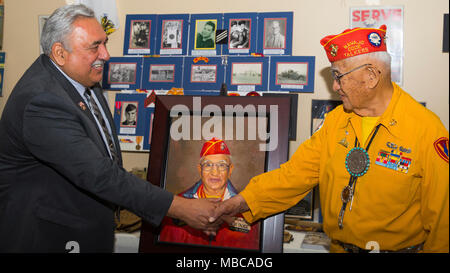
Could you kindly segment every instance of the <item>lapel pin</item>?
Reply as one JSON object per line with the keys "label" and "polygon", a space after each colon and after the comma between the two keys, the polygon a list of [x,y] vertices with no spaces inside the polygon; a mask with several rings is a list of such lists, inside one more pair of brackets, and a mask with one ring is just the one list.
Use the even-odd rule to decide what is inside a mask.
{"label": "lapel pin", "polygon": [[80,108],[84,111],[86,110],[86,106],[83,102],[79,102],[79,104],[78,104]]}

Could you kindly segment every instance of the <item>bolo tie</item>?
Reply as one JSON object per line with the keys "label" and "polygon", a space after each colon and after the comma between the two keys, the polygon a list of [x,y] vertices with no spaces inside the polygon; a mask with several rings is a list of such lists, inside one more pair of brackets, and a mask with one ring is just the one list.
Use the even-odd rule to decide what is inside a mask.
{"label": "bolo tie", "polygon": [[365,149],[359,146],[359,142],[357,137],[355,137],[355,147],[350,150],[347,155],[345,161],[346,168],[350,176],[348,185],[344,187],[341,193],[341,199],[343,203],[339,214],[338,221],[339,228],[342,229],[343,225],[344,214],[348,203],[350,202],[350,206],[349,210],[351,211],[355,191],[357,178],[363,176],[367,172],[370,165],[370,160],[369,156],[368,151],[373,140],[378,131],[381,124],[378,124],[367,145]]}

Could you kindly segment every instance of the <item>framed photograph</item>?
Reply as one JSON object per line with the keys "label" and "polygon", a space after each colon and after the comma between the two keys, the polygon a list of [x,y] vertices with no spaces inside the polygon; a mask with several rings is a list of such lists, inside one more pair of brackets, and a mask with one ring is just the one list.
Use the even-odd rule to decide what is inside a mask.
{"label": "framed photograph", "polygon": [[273,91],[309,92],[314,92],[315,59],[315,56],[270,56],[270,71],[269,90]]}
{"label": "framed photograph", "polygon": [[150,64],[150,66],[149,70],[150,74],[149,81],[152,82],[174,82],[175,69],[175,65],[173,64]]}
{"label": "framed photograph", "polygon": [[[3,38],[4,34],[3,34],[4,16],[4,5],[3,0],[0,0],[0,50],[3,50]],[[0,95],[1,97],[1,93],[0,91]]]}
{"label": "framed photograph", "polygon": [[189,14],[173,14],[171,15],[158,15],[158,23],[156,47],[156,55],[186,55],[187,49],[188,34],[189,20]]}
{"label": "framed photograph", "polygon": [[141,88],[141,69],[143,58],[139,57],[111,57],[109,61],[105,62],[104,69],[102,84],[102,87],[107,90],[132,90]]}
{"label": "framed photograph", "polygon": [[120,127],[131,127],[135,128],[137,127],[138,107],[138,101],[122,101],[122,109],[120,119]]}
{"label": "framed photograph", "polygon": [[257,52],[263,53],[265,55],[292,55],[292,42],[293,20],[293,12],[278,12],[274,13],[258,13],[258,39]]}
{"label": "framed photograph", "polygon": [[190,82],[195,83],[216,83],[217,79],[217,65],[213,64],[201,64],[197,65],[193,64],[192,66],[191,64],[191,75]]}
{"label": "framed photograph", "polygon": [[126,19],[125,31],[123,55],[153,55],[155,51],[156,23],[157,15],[140,15],[136,14],[134,15],[127,15]]}
{"label": "framed photograph", "polygon": [[[252,176],[275,169],[288,159],[288,139],[289,97],[231,97],[207,96],[203,97],[191,96],[158,96],[156,100],[154,126],[160,130],[152,136],[152,150],[149,161],[149,170],[147,180],[176,194],[181,194],[187,198],[201,198],[202,194],[189,197],[183,194],[191,191],[195,185],[208,186],[198,168],[202,148],[208,140],[215,138],[223,140],[220,150],[226,145],[232,157],[227,169],[227,185],[233,184],[223,195],[223,199],[229,198],[244,188]],[[273,253],[282,251],[283,214],[279,214],[249,225],[244,220],[239,227],[225,225],[220,228],[215,238],[209,237],[167,217],[163,220],[163,224],[156,229],[144,221],[142,225],[139,252],[187,252],[230,253],[238,251],[251,252],[266,252]],[[214,107],[214,113],[211,117],[211,111]],[[187,236],[175,236],[183,233]],[[264,132],[261,136],[257,131]]]}
{"label": "framed photograph", "polygon": [[240,62],[232,63],[231,74],[231,85],[261,85],[263,81],[262,75],[263,69],[263,62],[254,62],[250,63]]}
{"label": "framed photograph", "polygon": [[312,101],[311,114],[311,135],[313,135],[316,131],[320,129],[323,124],[326,114],[338,106],[342,104],[342,101],[338,100],[317,100],[313,99]]}
{"label": "framed photograph", "polygon": [[143,68],[142,85],[143,89],[150,90],[169,90],[174,87],[178,88],[182,88],[182,75],[183,57],[161,57],[157,58],[144,58]]}
{"label": "framed photograph", "polygon": [[197,58],[189,57],[185,57],[184,60],[184,81],[183,88],[188,91],[206,91],[210,92],[210,94],[214,93],[218,94],[222,83],[224,82],[224,67],[222,64],[222,58],[218,57],[195,57]]}
{"label": "framed photograph", "polygon": [[224,26],[228,31],[228,44],[223,47],[223,54],[228,55],[248,55],[252,52],[256,51],[257,18],[257,13],[225,13],[224,16]]}
{"label": "framed photograph", "polygon": [[444,14],[443,23],[444,23],[443,28],[443,41],[442,52],[444,52],[448,53],[449,51],[449,13],[445,13],[447,14]]}
{"label": "framed photograph", "polygon": [[229,91],[268,91],[268,57],[229,57],[227,67],[226,80],[227,86]]}
{"label": "framed photograph", "polygon": [[143,93],[118,93],[115,98],[114,121],[118,136],[121,149],[124,151],[131,151],[142,152],[149,151],[150,147],[149,138],[149,134],[151,123],[149,119],[151,113],[153,113],[153,108],[145,107],[145,99],[147,98],[147,94]]}
{"label": "framed photograph", "polygon": [[43,50],[41,45],[40,44],[40,40],[42,31],[45,23],[49,17],[51,15],[39,15],[38,17],[39,35],[38,39],[39,37],[38,43],[39,41],[40,54],[43,54]]}
{"label": "framed photograph", "polygon": [[189,42],[189,55],[196,56],[210,56],[221,55],[221,51],[222,47],[220,44],[216,44],[216,29],[222,29],[222,14],[192,14],[191,17],[190,35]]}
{"label": "framed photograph", "polygon": [[2,97],[3,86],[4,78],[5,61],[6,53],[4,52],[0,52],[0,97]]}

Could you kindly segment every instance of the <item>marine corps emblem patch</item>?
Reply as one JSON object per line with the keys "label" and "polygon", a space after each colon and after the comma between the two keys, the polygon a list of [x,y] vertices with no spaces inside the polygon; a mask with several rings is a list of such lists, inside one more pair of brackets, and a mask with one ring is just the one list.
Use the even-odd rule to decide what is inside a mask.
{"label": "marine corps emblem patch", "polygon": [[337,54],[338,48],[338,46],[334,44],[331,44],[330,47],[330,53],[334,58]]}
{"label": "marine corps emblem patch", "polygon": [[434,142],[434,147],[437,153],[442,159],[448,163],[449,161],[449,154],[448,150],[449,144],[449,139],[446,137],[442,137],[440,138]]}

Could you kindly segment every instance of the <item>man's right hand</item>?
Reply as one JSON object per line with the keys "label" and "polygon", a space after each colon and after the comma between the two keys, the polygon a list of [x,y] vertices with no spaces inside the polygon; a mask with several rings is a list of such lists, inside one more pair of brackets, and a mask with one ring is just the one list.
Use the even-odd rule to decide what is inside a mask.
{"label": "man's right hand", "polygon": [[203,230],[206,234],[211,235],[215,235],[217,230],[223,222],[220,218],[218,221],[210,221],[214,214],[217,207],[220,202],[220,199],[189,199],[178,196],[174,196],[174,198],[167,214],[167,216],[174,218],[180,219],[190,226],[196,229]]}
{"label": "man's right hand", "polygon": [[213,216],[209,218],[209,222],[213,223],[221,219],[229,224],[231,224],[234,220],[234,216],[249,210],[249,208],[244,198],[239,194],[238,195],[217,204],[217,207],[214,212]]}

